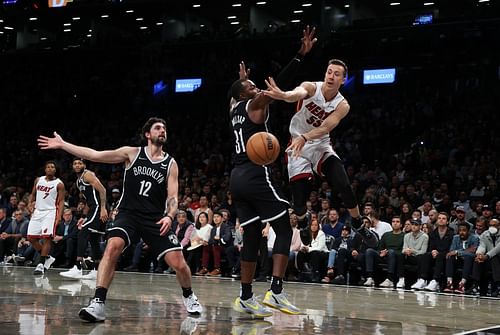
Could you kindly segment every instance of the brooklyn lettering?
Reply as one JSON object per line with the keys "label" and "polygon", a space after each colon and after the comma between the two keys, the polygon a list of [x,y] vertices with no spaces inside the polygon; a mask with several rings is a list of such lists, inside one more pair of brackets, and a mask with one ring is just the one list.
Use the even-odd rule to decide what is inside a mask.
{"label": "brooklyn lettering", "polygon": [[233,126],[237,124],[241,124],[245,121],[245,117],[241,115],[236,115],[236,116],[232,118],[232,124]]}
{"label": "brooklyn lettering", "polygon": [[160,184],[164,181],[165,177],[162,173],[152,168],[148,167],[144,167],[138,166],[140,167],[134,167],[133,170],[135,176],[139,175],[143,175],[151,177],[156,180],[158,184]]}

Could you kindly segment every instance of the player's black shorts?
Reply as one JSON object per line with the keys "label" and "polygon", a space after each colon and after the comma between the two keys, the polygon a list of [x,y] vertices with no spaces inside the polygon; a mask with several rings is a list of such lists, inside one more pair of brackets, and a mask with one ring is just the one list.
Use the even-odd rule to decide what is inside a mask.
{"label": "player's black shorts", "polygon": [[91,207],[84,222],[82,226],[82,229],[88,229],[90,232],[104,234],[105,230],[105,224],[101,222],[100,217],[100,207]]}
{"label": "player's black shorts", "polygon": [[120,210],[116,217],[112,228],[108,230],[109,234],[109,238],[114,237],[119,237],[125,240],[126,247],[142,238],[144,242],[148,245],[153,254],[158,260],[168,252],[175,250],[182,250],[182,247],[173,230],[168,231],[166,235],[160,237],[160,231],[161,225],[156,223],[163,217],[159,216],[154,217],[136,213],[129,212],[125,210]]}
{"label": "player's black shorts", "polygon": [[230,183],[230,190],[236,206],[238,217],[240,221],[240,225],[244,226],[252,222],[260,220],[264,222],[272,221],[288,213],[289,203],[283,196],[280,189],[273,184],[271,180],[271,169],[268,167],[260,166],[250,163],[245,163],[234,167],[231,174]]}

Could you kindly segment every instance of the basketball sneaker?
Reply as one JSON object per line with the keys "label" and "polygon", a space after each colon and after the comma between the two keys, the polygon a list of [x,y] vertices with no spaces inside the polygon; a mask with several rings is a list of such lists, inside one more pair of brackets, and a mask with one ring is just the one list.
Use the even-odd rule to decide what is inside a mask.
{"label": "basketball sneaker", "polygon": [[201,313],[203,309],[201,305],[198,300],[197,296],[193,293],[188,297],[187,298],[183,297],[183,302],[185,306],[188,313],[198,315],[196,314],[201,314]]}
{"label": "basketball sneaker", "polygon": [[96,280],[97,278],[97,271],[93,269],[94,270],[89,270],[91,271],[87,274],[85,275],[82,275],[81,279]]}
{"label": "basketball sneaker", "polygon": [[51,256],[50,256],[45,260],[44,265],[44,269],[46,270],[50,269],[51,266],[55,261],[57,259]]}
{"label": "basketball sneaker", "polygon": [[78,269],[78,268],[75,264],[72,268],[67,271],[61,272],[59,274],[64,277],[74,279],[82,279],[83,276],[82,269]]}
{"label": "basketball sneaker", "polygon": [[102,301],[98,298],[93,298],[90,302],[89,306],[82,308],[79,312],[79,316],[82,320],[90,322],[100,322],[105,320],[105,305],[103,301]]}
{"label": "basketball sneaker", "polygon": [[303,313],[299,309],[290,302],[284,292],[279,293],[281,294],[276,294],[269,290],[267,292],[263,301],[264,304],[268,306],[279,310],[284,313],[296,315]]}
{"label": "basketball sneaker", "polygon": [[34,271],[33,272],[34,275],[43,275],[44,273],[44,265],[41,263],[39,263],[36,267]]}
{"label": "basketball sneaker", "polygon": [[268,308],[262,305],[256,300],[254,296],[246,300],[241,300],[240,297],[237,297],[233,305],[233,309],[239,312],[244,313],[250,314],[258,318],[262,318],[272,316],[272,311]]}

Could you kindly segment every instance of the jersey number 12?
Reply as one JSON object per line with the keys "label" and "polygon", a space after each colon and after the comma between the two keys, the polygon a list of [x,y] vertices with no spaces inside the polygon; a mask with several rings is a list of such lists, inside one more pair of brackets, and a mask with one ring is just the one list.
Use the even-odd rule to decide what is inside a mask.
{"label": "jersey number 12", "polygon": [[140,187],[139,194],[146,197],[149,197],[149,195],[148,193],[152,185],[153,184],[149,181],[144,181],[144,180],[140,182]]}

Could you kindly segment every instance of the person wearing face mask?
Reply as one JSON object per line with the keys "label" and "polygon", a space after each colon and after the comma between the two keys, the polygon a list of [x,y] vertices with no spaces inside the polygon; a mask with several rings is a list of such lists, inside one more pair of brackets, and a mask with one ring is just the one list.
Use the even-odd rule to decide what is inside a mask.
{"label": "person wearing face mask", "polygon": [[473,267],[472,278],[474,280],[473,285],[466,293],[474,294],[479,290],[480,295],[486,295],[486,285],[481,285],[480,291],[478,287],[479,283],[485,282],[481,279],[481,274],[484,274],[489,267],[491,267],[493,282],[491,296],[493,297],[497,297],[499,292],[498,289],[500,285],[500,234],[499,230],[500,226],[500,221],[497,219],[491,219],[489,222],[489,229],[483,232],[480,237],[479,247],[477,249]]}

